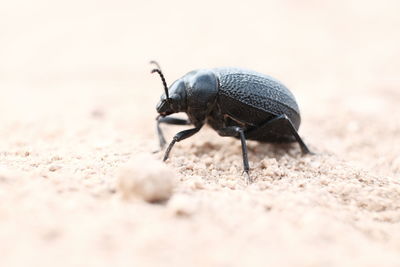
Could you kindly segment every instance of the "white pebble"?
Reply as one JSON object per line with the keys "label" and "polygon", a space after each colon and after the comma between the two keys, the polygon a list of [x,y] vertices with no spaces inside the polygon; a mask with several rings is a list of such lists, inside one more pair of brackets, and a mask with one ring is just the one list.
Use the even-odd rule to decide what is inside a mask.
{"label": "white pebble", "polygon": [[173,215],[183,217],[189,216],[193,215],[196,211],[198,207],[198,203],[188,196],[184,195],[176,195],[169,201],[168,205],[168,209]]}
{"label": "white pebble", "polygon": [[200,176],[191,176],[193,177],[189,177],[189,181],[188,183],[191,189],[203,189],[205,188],[203,180]]}
{"label": "white pebble", "polygon": [[162,162],[153,158],[151,155],[145,154],[141,154],[133,158],[126,164],[119,169],[117,187],[124,199],[141,199],[151,203],[165,201],[171,197],[175,183],[176,176],[174,171]]}

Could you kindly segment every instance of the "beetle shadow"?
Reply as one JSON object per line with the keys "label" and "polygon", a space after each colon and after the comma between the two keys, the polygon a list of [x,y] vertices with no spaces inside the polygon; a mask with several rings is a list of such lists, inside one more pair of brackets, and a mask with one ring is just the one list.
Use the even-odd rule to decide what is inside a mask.
{"label": "beetle shadow", "polygon": [[[261,142],[247,140],[247,144],[249,159],[255,159],[261,160],[265,158],[274,158],[278,160],[282,158],[288,156],[294,158],[299,158],[302,154],[300,149],[297,143],[259,143]],[[241,147],[240,140],[232,139],[228,141],[223,143],[219,142],[207,141],[200,143],[194,144],[191,146],[192,152],[195,156],[200,157],[207,155],[211,156],[217,153],[221,153],[225,156],[227,156],[238,153],[241,154]],[[236,149],[232,150],[232,147]]]}
{"label": "beetle shadow", "polygon": [[288,156],[294,158],[301,157],[302,153],[297,143],[262,143],[254,141],[249,141],[247,146],[249,152],[249,156],[254,158],[255,157],[259,159],[270,158],[274,158],[278,160],[284,157]]}
{"label": "beetle shadow", "polygon": [[200,144],[193,144],[191,148],[193,149],[192,152],[195,156],[200,157],[204,155],[208,155],[213,154],[220,152],[223,152],[224,148],[224,144],[208,141],[206,141]]}

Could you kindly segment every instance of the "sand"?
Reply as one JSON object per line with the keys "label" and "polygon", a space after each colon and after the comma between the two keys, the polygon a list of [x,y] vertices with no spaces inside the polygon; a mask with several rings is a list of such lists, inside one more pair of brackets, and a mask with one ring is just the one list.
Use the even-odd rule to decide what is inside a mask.
{"label": "sand", "polygon": [[[137,3],[132,1],[71,1],[63,3],[42,0],[3,2],[0,9],[0,266],[376,266],[400,266],[400,107],[400,50],[398,1],[243,1],[236,4],[231,1],[175,1]],[[269,74],[284,82],[297,97],[302,115],[300,134],[316,155],[302,156],[297,144],[277,146],[248,141],[251,174],[255,181],[249,186],[243,180],[240,141],[220,136],[206,126],[199,133],[175,146],[165,166],[159,168],[163,153],[150,153],[158,148],[155,130],[156,104],[162,92],[160,79],[149,73],[151,59],[159,60],[169,83],[193,69],[223,66],[241,66]],[[152,171],[160,173],[169,185],[163,188],[158,182],[151,182],[151,196],[163,196],[155,203],[130,182],[145,176]],[[163,127],[168,140],[186,126]],[[143,175],[134,160],[145,156]]]}

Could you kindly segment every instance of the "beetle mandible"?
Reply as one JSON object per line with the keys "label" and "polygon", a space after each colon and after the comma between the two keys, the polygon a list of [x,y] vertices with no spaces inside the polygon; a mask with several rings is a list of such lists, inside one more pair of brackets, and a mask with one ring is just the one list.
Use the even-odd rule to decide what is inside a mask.
{"label": "beetle mandible", "polygon": [[[221,136],[231,136],[241,140],[244,171],[247,181],[250,182],[248,155],[246,143],[246,139],[272,143],[285,143],[298,142],[303,154],[311,153],[297,132],[301,121],[299,109],[294,96],[281,82],[267,75],[245,69],[232,67],[195,70],[188,73],[168,87],[158,62],[152,61],[157,67],[150,72],[160,74],[165,91],[157,105],[157,131],[161,150],[165,146],[166,142],[160,127],[161,123],[180,125],[194,125],[194,127],[177,133],[165,151],[163,161],[167,160],[174,144],[196,134],[206,122]],[[188,115],[188,120],[171,117],[169,115],[183,111]]]}

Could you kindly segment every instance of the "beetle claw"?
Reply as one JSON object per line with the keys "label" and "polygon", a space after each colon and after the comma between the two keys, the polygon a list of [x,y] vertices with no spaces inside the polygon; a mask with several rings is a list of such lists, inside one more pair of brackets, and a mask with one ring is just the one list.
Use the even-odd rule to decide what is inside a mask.
{"label": "beetle claw", "polygon": [[250,176],[248,171],[243,171],[242,175],[244,176],[245,183],[248,185],[252,183],[254,181],[250,178],[252,177]]}
{"label": "beetle claw", "polygon": [[314,156],[312,155],[317,155],[316,153],[310,150],[306,147],[304,149],[303,147],[301,151],[303,156],[307,155]]}
{"label": "beetle claw", "polygon": [[305,153],[302,154],[307,155],[313,156],[318,154],[312,151],[309,150]]}

